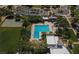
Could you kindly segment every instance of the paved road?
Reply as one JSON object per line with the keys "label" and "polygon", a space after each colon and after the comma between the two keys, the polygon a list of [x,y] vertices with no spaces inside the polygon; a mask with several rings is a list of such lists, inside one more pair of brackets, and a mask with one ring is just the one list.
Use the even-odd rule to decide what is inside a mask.
{"label": "paved road", "polygon": [[71,21],[69,19],[66,15],[64,15],[69,24],[75,35],[77,35],[77,33],[71,25]]}
{"label": "paved road", "polygon": [[70,27],[73,31],[76,36],[77,34],[76,30],[74,30],[74,29],[71,25],[71,21],[69,19],[71,13],[69,9],[69,13],[66,15],[61,14],[57,14],[57,15],[64,16],[68,22],[70,26]]}

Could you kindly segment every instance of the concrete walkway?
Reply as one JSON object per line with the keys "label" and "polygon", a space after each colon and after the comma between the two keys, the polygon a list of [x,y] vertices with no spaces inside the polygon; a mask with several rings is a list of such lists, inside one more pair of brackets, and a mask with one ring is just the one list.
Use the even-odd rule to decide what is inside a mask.
{"label": "concrete walkway", "polygon": [[68,49],[63,46],[62,48],[58,48],[54,49],[55,48],[50,48],[51,55],[52,54],[70,54],[68,50],[66,50]]}

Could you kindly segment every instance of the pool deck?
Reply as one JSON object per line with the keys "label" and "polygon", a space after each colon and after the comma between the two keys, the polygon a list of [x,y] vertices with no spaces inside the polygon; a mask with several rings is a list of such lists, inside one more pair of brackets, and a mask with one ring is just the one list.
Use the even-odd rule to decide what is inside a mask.
{"label": "pool deck", "polygon": [[31,36],[30,41],[34,40],[33,36],[34,28],[34,24],[32,24],[31,31]]}
{"label": "pool deck", "polygon": [[[44,22],[44,24],[43,23],[33,24],[32,23],[31,32],[31,36],[30,41],[31,41],[35,40],[33,36],[34,36],[34,26],[36,25],[49,25],[50,32],[56,33],[55,32],[56,29],[53,23],[49,22]],[[39,35],[40,35],[40,38],[38,39],[41,39],[41,31]],[[48,33],[48,32],[47,31],[47,33]]]}
{"label": "pool deck", "polygon": [[56,28],[55,27],[53,23],[49,22],[45,22],[45,24],[49,25],[50,31],[54,33],[55,33]]}

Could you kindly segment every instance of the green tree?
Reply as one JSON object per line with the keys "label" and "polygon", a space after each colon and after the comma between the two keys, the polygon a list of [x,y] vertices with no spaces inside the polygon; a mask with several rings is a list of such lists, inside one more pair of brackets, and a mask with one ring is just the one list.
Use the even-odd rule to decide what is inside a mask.
{"label": "green tree", "polygon": [[8,5],[7,8],[10,12],[11,11],[13,10],[13,5]]}
{"label": "green tree", "polygon": [[24,21],[22,25],[22,26],[26,28],[28,26],[28,22],[26,21]]}
{"label": "green tree", "polygon": [[21,39],[19,41],[18,45],[19,53],[23,54],[28,53],[29,53],[30,50],[31,52],[31,45],[29,41],[30,37],[30,33],[26,28],[22,28],[21,31]]}
{"label": "green tree", "polygon": [[1,21],[1,15],[0,17],[0,23]]}
{"label": "green tree", "polygon": [[76,5],[71,5],[70,7],[71,13],[72,18],[75,14]]}

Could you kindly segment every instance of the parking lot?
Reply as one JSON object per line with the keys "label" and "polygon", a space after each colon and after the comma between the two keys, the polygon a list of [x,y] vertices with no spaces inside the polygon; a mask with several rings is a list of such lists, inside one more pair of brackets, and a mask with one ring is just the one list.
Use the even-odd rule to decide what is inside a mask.
{"label": "parking lot", "polygon": [[21,27],[22,26],[22,22],[20,21],[16,22],[15,19],[6,19],[1,26],[2,27]]}

